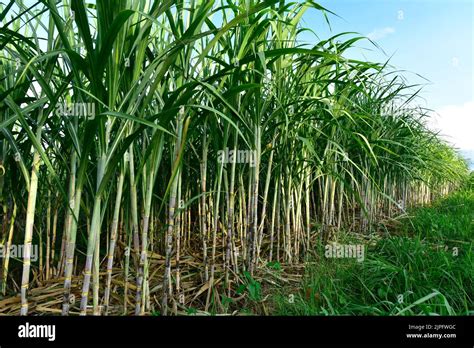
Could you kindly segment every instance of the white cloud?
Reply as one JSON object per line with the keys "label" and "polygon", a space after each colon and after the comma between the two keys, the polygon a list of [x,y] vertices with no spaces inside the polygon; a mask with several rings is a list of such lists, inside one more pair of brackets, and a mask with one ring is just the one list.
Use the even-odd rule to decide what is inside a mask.
{"label": "white cloud", "polygon": [[440,131],[440,135],[455,146],[461,149],[468,150],[474,150],[474,101],[470,101],[460,105],[450,105],[442,107],[437,110],[437,114],[434,114],[430,121],[430,125],[432,129]]}
{"label": "white cloud", "polygon": [[373,41],[381,39],[385,37],[390,34],[394,33],[395,31],[396,30],[392,27],[385,27],[383,28],[378,28],[373,30],[373,31],[366,35],[369,39],[373,40]]}

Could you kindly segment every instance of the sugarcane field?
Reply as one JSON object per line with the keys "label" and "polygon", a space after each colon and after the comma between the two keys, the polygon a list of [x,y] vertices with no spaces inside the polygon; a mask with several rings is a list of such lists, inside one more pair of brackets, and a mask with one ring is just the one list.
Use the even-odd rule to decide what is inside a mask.
{"label": "sugarcane field", "polygon": [[[3,317],[122,316],[252,317],[257,316],[468,316],[474,316],[474,113],[472,73],[472,1],[439,2],[351,0],[346,1],[278,0],[0,0],[0,332]],[[24,320],[18,337],[39,337]]]}

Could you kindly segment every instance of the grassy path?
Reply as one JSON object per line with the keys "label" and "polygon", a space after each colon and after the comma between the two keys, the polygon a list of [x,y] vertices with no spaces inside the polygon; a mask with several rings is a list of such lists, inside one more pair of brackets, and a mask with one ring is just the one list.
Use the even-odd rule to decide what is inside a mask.
{"label": "grassy path", "polygon": [[273,314],[282,315],[474,315],[474,309],[474,190],[456,193],[428,207],[420,207],[410,212],[410,217],[402,219],[400,225],[387,237],[374,236],[365,241],[352,235],[344,236],[337,241],[338,245],[364,245],[363,259],[326,257],[327,248],[320,247],[313,262],[308,263],[302,283],[297,287],[286,287],[273,297]]}

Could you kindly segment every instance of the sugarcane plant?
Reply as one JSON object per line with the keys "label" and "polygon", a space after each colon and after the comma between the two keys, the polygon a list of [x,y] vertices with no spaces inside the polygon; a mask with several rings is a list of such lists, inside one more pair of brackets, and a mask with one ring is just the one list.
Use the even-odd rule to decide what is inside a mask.
{"label": "sugarcane plant", "polygon": [[[7,251],[14,242],[24,244],[24,255],[12,265],[8,252],[1,261],[1,294],[21,293],[21,315],[31,314],[28,289],[55,278],[63,286],[60,314],[171,314],[192,305],[207,311],[223,298],[238,297],[237,289],[269,262],[299,263],[341,228],[369,233],[379,220],[405,211],[410,205],[425,204],[458,188],[467,174],[467,166],[457,153],[426,126],[429,111],[415,105],[418,91],[386,64],[348,59],[344,52],[366,38],[346,32],[310,44],[300,44],[303,14],[311,7],[328,17],[332,13],[313,1],[256,0],[168,0],[159,2],[134,0],[40,0],[29,3],[11,0],[0,6],[0,162],[1,244]],[[34,245],[42,251],[38,261],[30,259]],[[11,268],[21,265],[21,271],[11,272]]]}

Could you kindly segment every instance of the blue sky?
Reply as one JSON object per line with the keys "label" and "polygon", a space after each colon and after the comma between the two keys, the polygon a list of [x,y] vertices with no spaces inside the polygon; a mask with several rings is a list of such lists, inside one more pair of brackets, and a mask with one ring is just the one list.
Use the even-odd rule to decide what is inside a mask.
{"label": "blue sky", "polygon": [[[473,35],[474,1],[469,0],[321,0],[317,2],[340,17],[329,15],[332,30],[332,34],[350,31],[370,36],[383,50],[385,54],[368,42],[359,42],[357,49],[348,53],[355,58],[365,57],[374,61],[384,62],[390,58],[390,63],[398,70],[404,70],[404,76],[412,83],[426,83],[421,95],[425,100],[420,100],[420,104],[434,110],[436,114],[432,122],[433,128],[439,129],[446,139],[462,150],[474,150],[474,109],[473,86]],[[304,16],[305,25],[313,29],[320,38],[330,37],[331,32],[319,11],[311,9]],[[305,34],[300,38],[304,41],[315,41],[311,35]],[[427,81],[420,78],[416,74],[423,76]]]}

